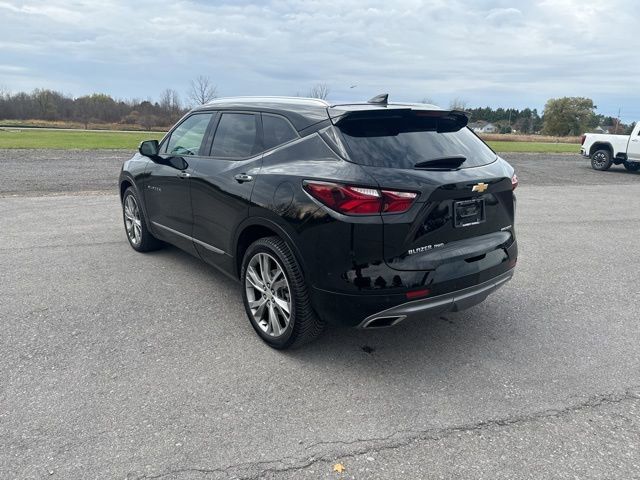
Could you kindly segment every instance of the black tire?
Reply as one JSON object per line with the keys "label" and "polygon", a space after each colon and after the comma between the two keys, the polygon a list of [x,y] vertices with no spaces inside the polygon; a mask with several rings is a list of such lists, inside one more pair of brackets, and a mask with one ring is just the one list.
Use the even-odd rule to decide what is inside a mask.
{"label": "black tire", "polygon": [[[128,241],[132,248],[139,252],[147,252],[155,250],[162,247],[162,242],[154,237],[148,229],[141,203],[134,188],[129,186],[126,190],[122,198],[123,220]],[[132,211],[131,205],[135,205],[135,211]]]}
{"label": "black tire", "polygon": [[640,162],[632,162],[624,161],[623,164],[626,169],[631,172],[635,172],[640,171]]}
{"label": "black tire", "polygon": [[612,165],[611,154],[609,150],[600,149],[594,152],[591,156],[591,164],[593,169],[600,171],[605,171],[609,169]]}
{"label": "black tire", "polygon": [[[273,236],[259,239],[250,245],[246,251],[242,262],[241,277],[242,292],[245,308],[251,324],[263,341],[273,348],[279,349],[296,348],[315,339],[323,332],[325,325],[318,317],[311,307],[308,291],[301,268],[292,251],[281,238]],[[289,316],[287,324],[284,311],[280,308],[278,328],[280,332],[276,335],[271,326],[270,311],[265,311],[264,302],[270,299],[269,305],[273,302],[273,311],[276,312],[276,301],[288,300]],[[262,270],[260,259],[269,258],[268,278],[274,280],[280,276],[280,269],[285,276],[286,286],[280,279],[271,286],[265,281],[262,272],[257,272],[254,267],[258,266]],[[278,283],[282,285],[279,290],[267,297],[268,292],[261,294],[259,289],[255,289],[256,277],[261,287],[267,290]],[[261,304],[256,310],[255,315],[250,306],[250,300],[254,305]],[[253,274],[248,282],[247,277],[251,264]],[[260,325],[256,315],[264,317]],[[288,295],[283,295],[284,288],[288,290]]]}

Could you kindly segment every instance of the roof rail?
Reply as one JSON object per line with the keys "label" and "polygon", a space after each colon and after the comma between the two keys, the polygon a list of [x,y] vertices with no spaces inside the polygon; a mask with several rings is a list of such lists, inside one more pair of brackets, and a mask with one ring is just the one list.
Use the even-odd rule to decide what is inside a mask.
{"label": "roof rail", "polygon": [[280,100],[299,101],[303,101],[318,103],[324,106],[329,106],[329,103],[322,99],[308,97],[286,96],[234,96],[230,97],[221,97],[214,99],[207,104],[221,103],[231,101],[245,101],[268,100],[275,101]]}

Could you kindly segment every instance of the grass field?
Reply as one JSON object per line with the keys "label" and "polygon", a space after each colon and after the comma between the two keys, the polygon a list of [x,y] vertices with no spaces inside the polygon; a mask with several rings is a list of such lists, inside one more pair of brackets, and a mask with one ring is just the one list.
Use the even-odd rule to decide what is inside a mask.
{"label": "grass field", "polygon": [[0,129],[0,148],[24,148],[61,149],[126,149],[135,150],[142,140],[159,139],[164,135],[159,132],[129,132],[107,131],[39,129]]}
{"label": "grass field", "polygon": [[[135,150],[142,140],[153,139],[160,139],[164,134],[160,132],[129,132],[107,131],[76,130],[36,129],[0,129],[0,148],[14,148],[71,149],[122,149]],[[566,143],[552,143],[525,141],[498,141],[490,140],[486,142],[497,152],[563,153],[579,153],[579,145]]]}
{"label": "grass field", "polygon": [[554,136],[534,134],[478,134],[482,139],[489,142],[494,141],[505,142],[509,141],[518,142],[555,143],[576,144],[580,144],[581,136]]}
{"label": "grass field", "polygon": [[526,141],[521,142],[515,141],[486,141],[497,153],[510,152],[541,153],[574,153],[578,154],[580,151],[580,144],[558,143],[530,142]]}

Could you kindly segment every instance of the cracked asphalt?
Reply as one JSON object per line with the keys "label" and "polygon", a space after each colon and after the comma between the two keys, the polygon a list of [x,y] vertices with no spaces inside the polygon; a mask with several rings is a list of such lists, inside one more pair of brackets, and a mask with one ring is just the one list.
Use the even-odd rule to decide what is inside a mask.
{"label": "cracked asphalt", "polygon": [[[274,352],[259,341],[245,317],[238,286],[202,262],[172,247],[147,255],[136,254],[126,243],[114,186],[123,152],[56,152],[0,151],[0,286],[0,479],[51,479],[383,478],[639,478],[640,467],[640,257],[636,254],[640,227],[640,176],[617,168],[605,173],[590,171],[586,160],[574,155],[505,155],[519,173],[517,228],[521,253],[515,279],[475,308],[379,331],[330,330],[317,342],[295,352]],[[332,470],[337,462],[346,468],[340,475]]]}

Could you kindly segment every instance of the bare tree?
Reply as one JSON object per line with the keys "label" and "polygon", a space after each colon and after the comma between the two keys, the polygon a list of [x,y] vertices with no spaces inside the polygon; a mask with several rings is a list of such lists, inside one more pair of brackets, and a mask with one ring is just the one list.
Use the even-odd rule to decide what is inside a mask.
{"label": "bare tree", "polygon": [[464,99],[459,97],[455,97],[450,103],[450,109],[453,110],[459,110],[463,111],[467,109],[468,104],[467,100]]}
{"label": "bare tree", "polygon": [[193,105],[203,105],[210,102],[217,97],[217,87],[212,82],[210,78],[206,76],[201,75],[190,82],[190,86],[187,97]]}
{"label": "bare tree", "polygon": [[418,102],[420,103],[427,104],[431,104],[431,105],[435,104],[434,100],[432,98],[428,97],[424,97]]}
{"label": "bare tree", "polygon": [[326,100],[330,92],[330,89],[328,85],[324,83],[318,83],[311,88],[308,93],[308,97],[312,98],[316,98]]}
{"label": "bare tree", "polygon": [[170,89],[165,89],[160,96],[159,105],[164,115],[169,123],[173,123],[177,120],[181,113],[181,108],[179,96],[176,90]]}

